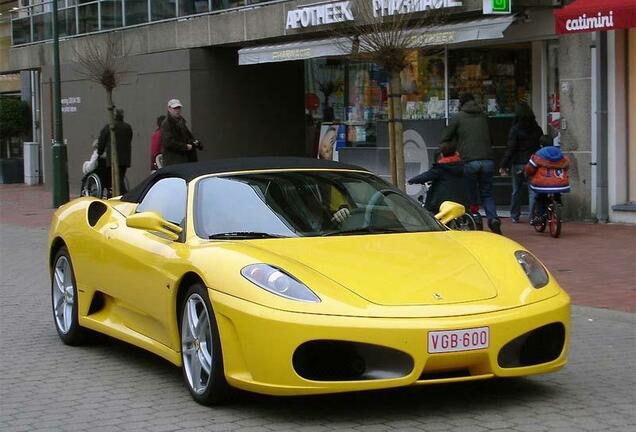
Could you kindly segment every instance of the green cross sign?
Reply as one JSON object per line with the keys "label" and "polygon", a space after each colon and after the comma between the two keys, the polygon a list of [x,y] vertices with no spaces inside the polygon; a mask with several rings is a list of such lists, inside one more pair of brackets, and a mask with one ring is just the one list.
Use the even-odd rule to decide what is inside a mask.
{"label": "green cross sign", "polygon": [[512,0],[483,0],[483,14],[511,14],[511,6]]}
{"label": "green cross sign", "polygon": [[511,11],[511,0],[493,0],[492,2],[492,6],[493,12],[498,13],[510,13]]}

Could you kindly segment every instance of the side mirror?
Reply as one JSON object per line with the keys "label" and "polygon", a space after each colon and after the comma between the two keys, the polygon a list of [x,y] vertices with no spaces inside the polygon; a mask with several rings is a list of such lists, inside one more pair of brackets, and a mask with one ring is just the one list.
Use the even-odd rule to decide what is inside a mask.
{"label": "side mirror", "polygon": [[461,217],[465,214],[465,209],[463,205],[450,201],[444,201],[440,206],[440,210],[435,216],[440,222],[446,225],[447,224],[454,219]]}
{"label": "side mirror", "polygon": [[126,224],[128,227],[157,232],[164,234],[170,239],[174,241],[178,239],[182,229],[181,227],[165,220],[159,214],[155,212],[148,211],[134,214],[130,216],[126,219]]}

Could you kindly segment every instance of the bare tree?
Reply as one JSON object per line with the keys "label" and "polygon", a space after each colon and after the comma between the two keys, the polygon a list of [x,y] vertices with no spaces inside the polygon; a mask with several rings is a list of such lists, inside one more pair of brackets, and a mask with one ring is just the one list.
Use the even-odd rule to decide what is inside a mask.
{"label": "bare tree", "polygon": [[354,60],[371,62],[381,67],[389,76],[388,99],[388,118],[390,162],[393,183],[401,189],[405,190],[404,158],[401,98],[402,93],[400,73],[409,63],[408,56],[409,52],[418,47],[438,45],[445,43],[444,34],[437,31],[440,24],[445,21],[447,15],[443,9],[430,9],[418,12],[407,13],[405,2],[400,10],[383,10],[380,2],[366,0],[357,2],[354,9],[356,18],[355,22],[347,21],[335,25],[333,31],[338,37],[336,44],[341,45],[342,49],[351,53],[346,56]]}
{"label": "bare tree", "polygon": [[106,92],[107,98],[107,108],[109,116],[111,174],[113,196],[118,196],[121,190],[117,147],[115,131],[115,107],[113,101],[113,91],[121,82],[121,78],[124,71],[124,54],[121,39],[115,31],[103,35],[88,37],[84,40],[80,47],[76,47],[74,51],[80,74],[85,78],[102,86]]}

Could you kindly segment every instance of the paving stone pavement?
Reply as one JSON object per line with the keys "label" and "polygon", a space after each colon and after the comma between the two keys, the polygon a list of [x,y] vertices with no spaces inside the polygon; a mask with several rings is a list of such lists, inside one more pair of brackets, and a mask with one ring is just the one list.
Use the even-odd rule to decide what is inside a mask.
{"label": "paving stone pavement", "polygon": [[47,229],[0,223],[0,368],[0,431],[90,431],[94,432],[143,431],[161,432],[178,431],[298,431],[302,432],[345,431],[371,432],[392,431],[511,431],[521,432],[636,431],[636,425],[636,314],[577,306],[573,310],[573,330],[569,365],[557,374],[509,380],[494,380],[450,385],[407,388],[393,390],[312,397],[279,398],[240,393],[232,404],[220,407],[202,407],[193,402],[183,384],[180,370],[164,360],[124,343],[105,338],[86,346],[76,348],[64,346],[57,336],[52,319],[46,260]]}

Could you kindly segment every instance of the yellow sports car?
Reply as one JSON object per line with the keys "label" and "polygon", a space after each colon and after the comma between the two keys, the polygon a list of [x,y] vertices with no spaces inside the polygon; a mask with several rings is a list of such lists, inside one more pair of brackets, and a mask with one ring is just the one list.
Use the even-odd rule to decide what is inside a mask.
{"label": "yellow sports car", "polygon": [[570,329],[570,299],[536,257],[518,244],[502,236],[482,232],[449,230],[445,224],[463,214],[463,206],[446,201],[438,215],[429,214],[419,203],[364,169],[335,162],[297,158],[257,158],[194,163],[162,168],[124,196],[104,201],[87,197],[74,200],[55,211],[50,232],[50,267],[54,323],[64,344],[78,345],[96,330],[152,352],[183,368],[184,380],[195,401],[205,404],[220,402],[233,387],[272,395],[295,395],[353,391],[555,372],[565,365]]}

